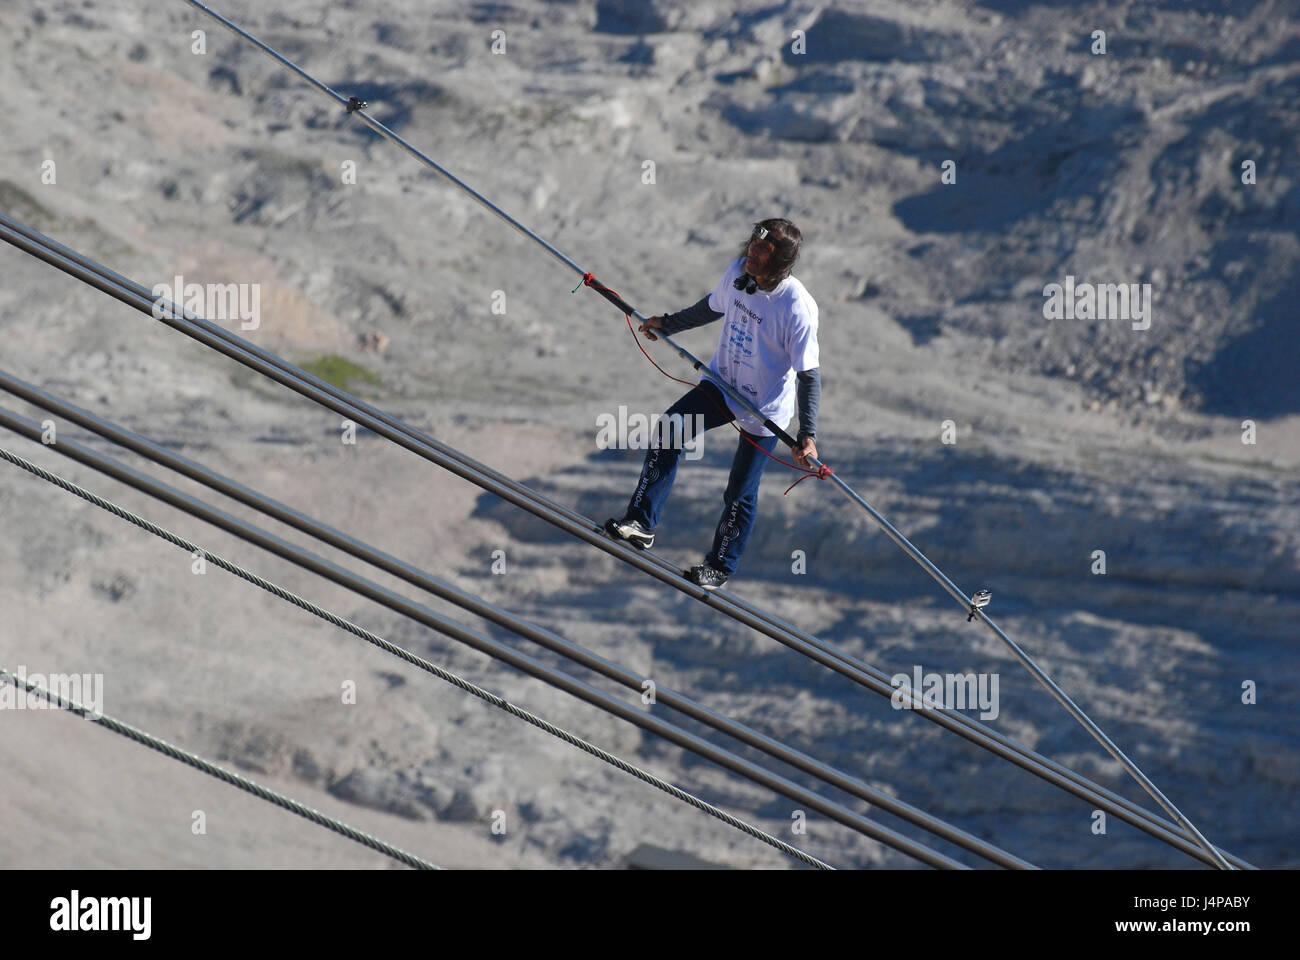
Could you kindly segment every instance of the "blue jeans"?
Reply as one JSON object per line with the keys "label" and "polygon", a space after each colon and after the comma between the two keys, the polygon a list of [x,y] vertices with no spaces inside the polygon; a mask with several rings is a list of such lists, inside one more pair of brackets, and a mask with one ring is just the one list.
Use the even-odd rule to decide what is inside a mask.
{"label": "blue jeans", "polygon": [[[710,566],[730,576],[735,573],[756,519],[759,484],[768,458],[751,444],[750,440],[769,453],[776,448],[778,437],[739,436],[728,483],[723,495],[724,507],[715,535],[712,548],[704,559]],[[681,454],[680,444],[664,444],[648,450],[639,481],[625,516],[638,521],[651,530],[657,527],[672,487]],[[697,415],[703,415],[703,426],[706,431],[734,420],[721,391],[711,383],[703,382],[681,398],[666,412],[665,418],[676,414],[693,424]]]}

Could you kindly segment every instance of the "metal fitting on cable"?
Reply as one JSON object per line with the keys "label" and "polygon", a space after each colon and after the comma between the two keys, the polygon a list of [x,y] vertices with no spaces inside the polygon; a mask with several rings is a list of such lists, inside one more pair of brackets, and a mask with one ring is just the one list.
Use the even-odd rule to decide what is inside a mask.
{"label": "metal fitting on cable", "polygon": [[975,616],[977,612],[987,606],[991,600],[992,594],[986,589],[981,589],[972,596],[967,619],[969,623]]}

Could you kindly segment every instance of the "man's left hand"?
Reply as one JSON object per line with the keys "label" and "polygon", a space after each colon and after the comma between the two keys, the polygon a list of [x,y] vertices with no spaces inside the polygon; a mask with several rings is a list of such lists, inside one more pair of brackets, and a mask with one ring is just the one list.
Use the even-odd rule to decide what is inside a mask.
{"label": "man's left hand", "polygon": [[800,445],[791,448],[791,451],[797,463],[801,466],[805,468],[811,469],[811,464],[808,462],[809,458],[818,458],[817,448],[814,439],[810,437],[805,437]]}

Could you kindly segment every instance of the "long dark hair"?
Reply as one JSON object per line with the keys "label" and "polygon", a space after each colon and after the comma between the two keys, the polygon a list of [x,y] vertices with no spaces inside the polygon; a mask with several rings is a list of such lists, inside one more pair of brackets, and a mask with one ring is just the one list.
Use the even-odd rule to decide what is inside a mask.
{"label": "long dark hair", "polygon": [[[761,227],[768,231],[767,239],[774,243],[775,249],[768,262],[768,268],[772,279],[778,283],[789,276],[800,252],[802,241],[801,230],[792,222],[783,218],[770,218],[754,223],[754,229]],[[742,259],[747,256],[748,247],[753,237],[753,231],[740,247],[738,256]]]}

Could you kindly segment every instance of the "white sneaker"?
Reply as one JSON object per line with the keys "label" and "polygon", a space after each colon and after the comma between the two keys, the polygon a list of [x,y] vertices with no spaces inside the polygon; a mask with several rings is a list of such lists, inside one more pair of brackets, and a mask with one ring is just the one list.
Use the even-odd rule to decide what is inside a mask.
{"label": "white sneaker", "polygon": [[611,519],[606,522],[604,529],[610,536],[628,543],[642,550],[648,549],[653,546],[655,534],[638,521],[626,518],[619,520]]}

